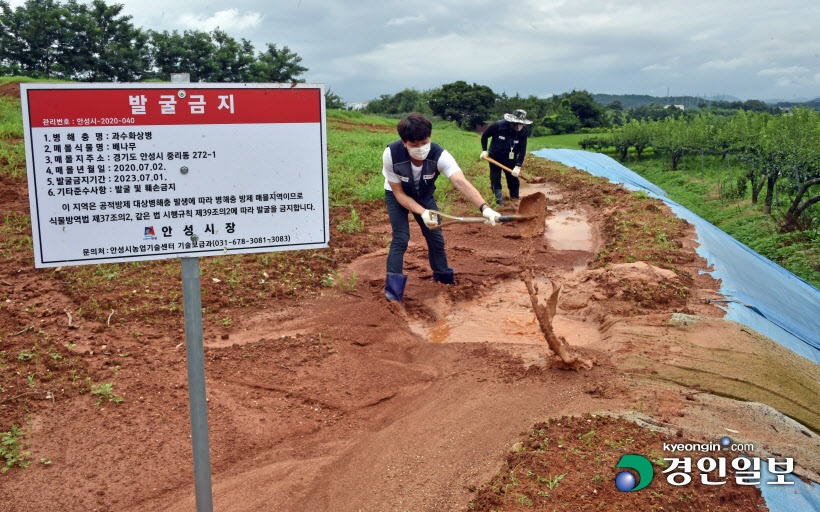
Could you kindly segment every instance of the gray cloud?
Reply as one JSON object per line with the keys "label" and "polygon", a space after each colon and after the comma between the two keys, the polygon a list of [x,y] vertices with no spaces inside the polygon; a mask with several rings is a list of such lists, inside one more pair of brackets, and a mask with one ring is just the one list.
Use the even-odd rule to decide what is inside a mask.
{"label": "gray cloud", "polygon": [[387,21],[386,26],[388,27],[394,25],[403,25],[409,23],[422,23],[427,21],[425,16],[407,16],[400,18],[393,18]]}
{"label": "gray cloud", "polygon": [[286,45],[303,57],[307,81],[325,83],[347,101],[362,101],[406,88],[427,89],[458,80],[487,85],[499,93],[545,96],[577,88],[598,92],[666,95],[729,94],[743,98],[800,97],[820,97],[820,42],[815,23],[820,17],[820,3],[815,0],[787,0],[777,3],[760,0],[717,2],[703,0],[635,1],[626,4],[597,0],[522,0],[514,4],[474,0],[422,0],[412,3],[394,1],[322,2],[315,0],[272,1],[237,0],[228,5],[215,1],[119,0],[138,26],[160,30],[209,29],[217,25],[234,37],[248,39],[261,49],[266,42]]}
{"label": "gray cloud", "polygon": [[184,28],[203,31],[210,31],[219,28],[229,33],[234,32],[240,32],[258,27],[261,25],[263,17],[259,12],[247,12],[242,14],[236,9],[229,9],[218,11],[210,16],[189,12],[183,13],[180,17],[180,22]]}
{"label": "gray cloud", "polygon": [[794,66],[786,68],[774,68],[764,69],[757,72],[757,75],[761,76],[772,75],[782,76],[783,75],[789,75],[804,74],[809,72],[809,69],[801,66]]}
{"label": "gray cloud", "polygon": [[641,71],[664,71],[671,70],[671,66],[667,65],[659,64],[652,64],[641,68]]}

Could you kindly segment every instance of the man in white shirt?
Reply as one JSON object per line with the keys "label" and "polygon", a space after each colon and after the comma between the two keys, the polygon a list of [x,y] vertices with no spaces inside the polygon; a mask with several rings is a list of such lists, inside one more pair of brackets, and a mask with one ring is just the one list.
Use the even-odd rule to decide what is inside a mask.
{"label": "man in white shirt", "polygon": [[435,182],[440,174],[444,174],[458,191],[469,201],[479,208],[487,223],[496,226],[500,215],[491,209],[474,186],[468,181],[452,156],[439,145],[431,142],[432,124],[423,114],[411,113],[399,122],[397,128],[400,139],[388,145],[383,154],[383,174],[385,178],[385,198],[392,229],[392,238],[388,255],[385,294],[388,300],[402,301],[408,275],[403,274],[403,259],[410,237],[408,211],[413,214],[427,242],[429,262],[436,282],[454,284],[454,270],[448,266],[442,230],[429,230],[440,222],[439,216],[430,211],[438,209],[434,198]]}

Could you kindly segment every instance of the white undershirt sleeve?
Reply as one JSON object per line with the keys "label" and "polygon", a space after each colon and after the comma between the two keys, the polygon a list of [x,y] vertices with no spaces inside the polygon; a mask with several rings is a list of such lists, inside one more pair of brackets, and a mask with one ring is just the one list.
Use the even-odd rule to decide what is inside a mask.
{"label": "white undershirt sleeve", "polygon": [[461,170],[459,166],[452,155],[448,151],[444,150],[441,156],[438,161],[438,171],[446,176],[449,179],[452,175]]}
{"label": "white undershirt sleeve", "polygon": [[397,174],[393,172],[393,168],[392,157],[389,147],[385,149],[383,156],[383,168],[382,173],[385,177],[384,188],[386,190],[393,190],[389,184],[390,182],[395,183],[401,183],[401,180]]}

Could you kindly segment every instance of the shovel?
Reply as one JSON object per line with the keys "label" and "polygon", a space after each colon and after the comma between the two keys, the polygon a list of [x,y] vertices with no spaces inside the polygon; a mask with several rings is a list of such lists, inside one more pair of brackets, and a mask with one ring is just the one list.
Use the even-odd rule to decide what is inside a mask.
{"label": "shovel", "polygon": [[[519,222],[518,226],[524,236],[532,237],[542,235],[545,229],[546,209],[546,196],[541,192],[535,193],[522,197],[519,206],[519,214],[515,215],[505,215],[500,217],[497,221],[504,222]],[[484,217],[461,217],[449,215],[435,210],[430,210],[434,213],[451,220],[445,221],[438,225],[428,228],[434,230],[451,224],[462,223],[485,223],[487,219]]]}
{"label": "shovel", "polygon": [[[506,166],[493,159],[488,156],[484,156],[483,159],[498,166],[512,174],[513,170]],[[523,173],[519,174],[519,178],[523,179],[525,182],[529,183],[533,182],[532,178],[526,177]]]}

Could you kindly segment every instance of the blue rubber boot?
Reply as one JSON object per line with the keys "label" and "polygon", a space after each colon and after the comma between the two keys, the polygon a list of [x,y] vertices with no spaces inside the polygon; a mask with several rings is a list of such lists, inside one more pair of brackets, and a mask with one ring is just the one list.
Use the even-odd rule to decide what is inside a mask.
{"label": "blue rubber boot", "polygon": [[450,285],[454,285],[454,273],[453,269],[449,269],[445,272],[433,272],[434,281],[444,284]]}
{"label": "blue rubber boot", "polygon": [[502,193],[502,189],[494,189],[493,191],[496,198],[496,204],[500,206],[503,206]]}
{"label": "blue rubber boot", "polygon": [[386,277],[385,288],[385,295],[389,301],[394,301],[401,302],[403,297],[408,276],[405,274],[400,274],[388,273]]}

